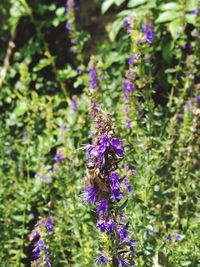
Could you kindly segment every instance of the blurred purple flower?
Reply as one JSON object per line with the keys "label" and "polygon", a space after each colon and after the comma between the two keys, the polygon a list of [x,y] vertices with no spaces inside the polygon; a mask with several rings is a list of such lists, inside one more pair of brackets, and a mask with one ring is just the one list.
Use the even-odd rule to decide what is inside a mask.
{"label": "blurred purple flower", "polygon": [[132,191],[132,189],[130,185],[127,177],[125,177],[123,181],[125,186],[127,190],[127,192],[129,195]]}
{"label": "blurred purple flower", "polygon": [[102,264],[103,263],[104,266],[106,266],[109,261],[110,263],[111,259],[106,258],[103,254],[98,257],[98,262],[99,260]]}
{"label": "blurred purple flower", "polygon": [[120,243],[122,243],[126,241],[127,243],[128,239],[128,232],[125,226],[121,225],[123,226],[119,226],[118,228],[118,232],[120,240]]}
{"label": "blurred purple flower", "polygon": [[105,215],[106,217],[108,208],[108,203],[107,199],[101,199],[98,203],[98,207],[97,214],[101,215]]}
{"label": "blurred purple flower", "polygon": [[126,220],[126,216],[124,214],[120,214],[119,217],[120,221],[123,222]]}
{"label": "blurred purple flower", "polygon": [[146,42],[150,44],[152,44],[153,40],[155,36],[155,33],[152,28],[153,28],[153,24],[154,23],[150,22],[148,23],[147,23],[143,25],[142,26],[142,31],[143,29],[144,37],[143,35],[145,42]]}
{"label": "blurred purple flower", "polygon": [[106,223],[104,219],[102,218],[100,218],[97,222],[97,226],[100,230],[101,233],[105,232],[106,228]]}
{"label": "blurred purple flower", "polygon": [[98,188],[96,186],[92,186],[91,185],[87,186],[85,190],[86,192],[86,194],[85,198],[88,203],[95,203],[97,199]]}
{"label": "blurred purple flower", "polygon": [[98,83],[99,81],[97,77],[97,72],[95,67],[93,65],[93,67],[89,69],[89,74],[91,79],[90,82],[90,88],[92,89],[94,89],[98,90]]}
{"label": "blurred purple flower", "polygon": [[106,224],[106,232],[108,233],[112,231],[115,231],[116,229],[116,222],[111,218],[109,218]]}
{"label": "blurred purple flower", "polygon": [[124,24],[128,31],[130,32],[132,29],[130,21],[130,18],[128,17],[127,16],[124,20]]}
{"label": "blurred purple flower", "polygon": [[46,221],[45,224],[45,228],[46,226],[47,233],[49,233],[53,230],[52,219],[50,216]]}
{"label": "blurred purple flower", "polygon": [[78,104],[77,99],[75,95],[73,95],[71,101],[71,107],[73,112],[77,112],[77,108]]}
{"label": "blurred purple flower", "polygon": [[129,56],[128,62],[131,66],[132,65],[136,64],[137,59],[139,59],[140,55],[141,54],[136,54],[132,55],[130,58]]}

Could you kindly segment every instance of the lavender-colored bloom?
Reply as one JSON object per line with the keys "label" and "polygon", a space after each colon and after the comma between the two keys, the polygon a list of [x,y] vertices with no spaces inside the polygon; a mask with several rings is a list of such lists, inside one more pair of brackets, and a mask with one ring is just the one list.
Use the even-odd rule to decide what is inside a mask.
{"label": "lavender-colored bloom", "polygon": [[97,72],[95,67],[93,65],[93,67],[89,69],[89,74],[91,79],[90,82],[90,88],[92,89],[96,89],[97,91],[98,87],[97,86],[99,81],[97,77]]}
{"label": "lavender-colored bloom", "polygon": [[196,96],[195,100],[198,102],[200,102],[200,96]]}
{"label": "lavender-colored bloom", "polygon": [[70,34],[72,32],[72,28],[71,25],[69,21],[67,21],[65,25],[66,28],[69,32]]}
{"label": "lavender-colored bloom", "polygon": [[102,218],[100,218],[97,222],[97,226],[100,230],[101,233],[105,232],[106,228],[106,223],[104,219]]}
{"label": "lavender-colored bloom", "polygon": [[69,14],[70,10],[75,7],[76,7],[76,5],[75,0],[68,0],[65,7],[66,13],[67,14]]}
{"label": "lavender-colored bloom", "polygon": [[126,245],[129,246],[131,252],[135,251],[134,250],[134,245],[136,245],[136,241],[135,240],[131,240],[127,242]]}
{"label": "lavender-colored bloom", "polygon": [[78,66],[76,70],[77,70],[78,74],[81,74],[82,72],[83,71],[81,66]]}
{"label": "lavender-colored bloom", "polygon": [[130,120],[129,119],[126,123],[126,127],[129,129],[131,129],[132,125],[132,121]]}
{"label": "lavender-colored bloom", "polygon": [[41,250],[39,249],[44,250],[45,247],[44,240],[40,238],[34,245],[33,253],[34,252],[35,253],[39,251]]}
{"label": "lavender-colored bloom", "polygon": [[116,229],[116,222],[111,218],[109,218],[106,224],[106,232],[108,233],[112,231],[115,231]]}
{"label": "lavender-colored bloom", "polygon": [[111,140],[111,144],[115,150],[116,154],[121,157],[125,156],[124,155],[124,151],[123,151],[121,142],[118,138],[114,138]]}
{"label": "lavender-colored bloom", "polygon": [[33,239],[38,237],[39,236],[39,232],[36,230],[35,230],[32,235],[31,238]]}
{"label": "lavender-colored bloom", "polygon": [[191,12],[192,16],[193,14],[194,16],[198,14],[198,9],[194,9],[196,10],[192,10]]}
{"label": "lavender-colored bloom", "polygon": [[112,199],[115,201],[120,201],[122,197],[122,194],[120,190],[120,186],[118,174],[114,172],[112,172],[109,177],[111,191],[112,195]]}
{"label": "lavender-colored bloom", "polygon": [[52,219],[50,216],[46,221],[45,224],[45,228],[46,226],[47,233],[49,233],[53,230]]}
{"label": "lavender-colored bloom", "polygon": [[138,45],[141,46],[143,42],[142,43],[142,39],[138,39],[137,42]]}
{"label": "lavender-colored bloom", "polygon": [[153,236],[153,230],[152,229],[148,229],[148,234],[149,236]]}
{"label": "lavender-colored bloom", "polygon": [[130,18],[128,17],[127,16],[124,20],[124,24],[128,31],[130,32],[132,29],[132,27],[130,23]]}
{"label": "lavender-colored bloom", "polygon": [[184,49],[186,49],[186,44],[182,44],[181,47]]}
{"label": "lavender-colored bloom", "polygon": [[99,256],[98,259],[101,263],[103,263],[104,266],[106,266],[109,261],[110,263],[111,259],[106,258],[105,255],[104,256],[103,254]]}
{"label": "lavender-colored bloom", "polygon": [[128,240],[128,232],[126,228],[124,227],[126,226],[121,225],[123,226],[118,227],[118,232],[120,240],[120,243],[127,242]]}
{"label": "lavender-colored bloom", "polygon": [[192,33],[192,37],[197,38],[198,36],[198,31],[195,29]]}
{"label": "lavender-colored bloom", "polygon": [[136,89],[134,83],[133,85],[130,81],[126,80],[128,81],[123,82],[124,97],[124,100],[127,101],[129,97],[130,92],[135,90]]}
{"label": "lavender-colored bloom", "polygon": [[47,266],[51,266],[51,264],[50,253],[48,249],[46,249],[45,259],[46,265]]}
{"label": "lavender-colored bloom", "polygon": [[171,241],[171,237],[169,236],[168,237],[167,235],[166,240],[168,243]]}
{"label": "lavender-colored bloom", "polygon": [[184,239],[185,236],[177,233],[175,233],[174,236],[176,241],[182,241],[180,240]]}
{"label": "lavender-colored bloom", "polygon": [[103,134],[99,143],[98,152],[102,154],[103,154],[110,145],[110,141],[109,137],[105,134],[104,135]]}
{"label": "lavender-colored bloom", "polygon": [[56,162],[57,163],[58,163],[65,159],[65,155],[62,153],[60,152],[62,151],[57,151],[55,156],[54,159]]}
{"label": "lavender-colored bloom", "polygon": [[122,257],[118,257],[118,267],[125,267],[126,266],[126,262]]}
{"label": "lavender-colored bloom", "polygon": [[149,23],[145,23],[147,24],[142,25],[142,29],[144,34],[144,37],[143,35],[145,42],[146,42],[150,44],[152,44],[155,34],[156,33],[152,30],[153,26],[153,23],[151,22]]}
{"label": "lavender-colored bloom", "polygon": [[77,112],[77,108],[78,104],[77,101],[76,96],[72,96],[71,103],[71,107],[73,112]]}
{"label": "lavender-colored bloom", "polygon": [[132,191],[132,189],[130,185],[127,177],[125,177],[123,183],[124,181],[124,184],[127,190],[127,192],[129,195]]}
{"label": "lavender-colored bloom", "polygon": [[137,59],[140,57],[140,54],[136,54],[132,55],[130,58],[129,56],[128,62],[131,66],[132,65],[136,64]]}
{"label": "lavender-colored bloom", "polygon": [[98,204],[98,208],[97,212],[100,216],[102,214],[103,215],[107,215],[108,206],[108,202],[107,199],[103,199],[99,201]]}
{"label": "lavender-colored bloom", "polygon": [[126,216],[124,214],[120,214],[119,217],[120,221],[123,222],[126,220]]}
{"label": "lavender-colored bloom", "polygon": [[86,196],[85,198],[88,203],[95,203],[97,199],[98,188],[95,186],[87,186],[85,190],[86,190]]}

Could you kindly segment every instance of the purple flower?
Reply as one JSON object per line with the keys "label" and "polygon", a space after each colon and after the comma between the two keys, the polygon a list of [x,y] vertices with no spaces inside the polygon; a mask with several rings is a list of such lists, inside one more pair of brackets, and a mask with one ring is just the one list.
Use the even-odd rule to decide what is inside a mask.
{"label": "purple flower", "polygon": [[47,233],[49,233],[53,230],[52,219],[50,216],[46,221],[45,224],[45,228],[46,226]]}
{"label": "purple flower", "polygon": [[111,140],[111,144],[115,150],[116,154],[121,157],[125,156],[124,155],[124,151],[123,151],[121,142],[118,138],[114,138]]}
{"label": "purple flower", "polygon": [[196,15],[198,14],[198,9],[194,10],[193,11],[192,9],[191,14],[195,16]]}
{"label": "purple flower", "polygon": [[111,191],[112,195],[112,199],[115,201],[120,201],[122,197],[122,194],[120,190],[120,186],[118,174],[114,172],[112,172],[109,177]]}
{"label": "purple flower", "polygon": [[48,249],[46,249],[46,253],[45,258],[46,266],[51,266],[51,264],[50,253]]}
{"label": "purple flower", "polygon": [[127,242],[126,245],[129,246],[131,252],[135,251],[134,250],[134,246],[136,242],[135,240],[131,240]]}
{"label": "purple flower", "polygon": [[118,232],[120,240],[120,243],[127,242],[128,240],[128,232],[126,228],[124,227],[126,226],[121,225],[123,226],[118,227]]}
{"label": "purple flower", "polygon": [[65,25],[66,28],[69,32],[70,34],[72,32],[72,28],[71,25],[69,21],[67,21]]}
{"label": "purple flower", "polygon": [[111,218],[109,218],[106,225],[106,232],[108,233],[112,231],[115,231],[116,229],[116,222]]}
{"label": "purple flower", "polygon": [[99,201],[98,204],[98,208],[97,212],[100,216],[102,214],[103,215],[107,215],[108,205],[108,201],[105,199],[103,199]]}
{"label": "purple flower", "polygon": [[167,235],[166,240],[168,243],[171,241],[171,237],[169,236],[168,237]]}
{"label": "purple flower", "polygon": [[146,42],[150,44],[152,43],[155,35],[155,33],[152,29],[153,27],[153,23],[151,22],[149,23],[145,23],[147,24],[142,25],[142,29],[144,34],[144,37],[143,35],[145,42]]}
{"label": "purple flower", "polygon": [[132,65],[136,64],[137,59],[140,57],[140,54],[136,54],[132,55],[130,58],[129,56],[128,62],[131,66]]}
{"label": "purple flower", "polygon": [[175,233],[174,236],[176,241],[182,241],[180,240],[184,239],[185,236],[177,233]]}
{"label": "purple flower", "polygon": [[100,230],[101,233],[105,232],[106,228],[106,223],[104,219],[102,218],[100,218],[97,222],[97,226]]}
{"label": "purple flower", "polygon": [[195,100],[198,102],[200,102],[200,96],[196,96]]}
{"label": "purple flower", "polygon": [[69,13],[72,7],[73,9],[76,5],[75,0],[68,0],[65,7],[66,13],[66,14],[70,14]]}
{"label": "purple flower", "polygon": [[95,186],[87,186],[85,190],[86,190],[86,196],[85,198],[88,203],[95,203],[97,199],[98,188]]}
{"label": "purple flower", "polygon": [[99,256],[98,259],[101,263],[103,263],[104,266],[106,266],[109,261],[110,263],[111,259],[106,258],[103,254]]}
{"label": "purple flower", "polygon": [[91,79],[90,82],[90,87],[91,89],[95,89],[98,90],[98,87],[97,86],[99,81],[97,77],[97,72],[95,67],[93,65],[93,67],[89,69],[89,74]]}
{"label": "purple flower", "polygon": [[54,159],[56,162],[57,163],[58,163],[65,159],[65,155],[60,151],[57,151],[55,156]]}
{"label": "purple flower", "polygon": [[124,267],[126,264],[125,260],[121,257],[118,257],[118,267]]}
{"label": "purple flower", "polygon": [[127,190],[127,192],[129,195],[132,191],[132,189],[130,185],[127,177],[125,177],[123,183],[124,181],[124,184]]}
{"label": "purple flower", "polygon": [[128,31],[130,32],[132,29],[130,22],[130,18],[128,17],[127,16],[124,20],[124,24]]}
{"label": "purple flower", "polygon": [[104,135],[103,134],[99,143],[98,152],[103,154],[110,145],[110,141],[109,137],[105,134]]}
{"label": "purple flower", "polygon": [[73,112],[77,112],[77,108],[78,104],[77,101],[76,96],[72,96],[71,103],[71,107]]}
{"label": "purple flower", "polygon": [[36,253],[40,251],[40,250],[44,250],[45,247],[44,240],[40,238],[34,245],[34,247],[33,252]]}
{"label": "purple flower", "polygon": [[130,92],[135,90],[136,89],[134,83],[133,85],[130,81],[126,80],[128,81],[123,82],[124,97],[124,100],[127,101],[129,97]]}
{"label": "purple flower", "polygon": [[126,216],[124,214],[120,214],[119,217],[120,221],[123,222],[126,220]]}

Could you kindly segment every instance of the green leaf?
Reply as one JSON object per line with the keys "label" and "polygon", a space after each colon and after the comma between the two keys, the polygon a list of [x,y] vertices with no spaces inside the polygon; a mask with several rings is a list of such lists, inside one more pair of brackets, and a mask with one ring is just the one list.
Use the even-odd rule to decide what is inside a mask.
{"label": "green leaf", "polygon": [[195,16],[191,14],[188,14],[185,16],[187,23],[191,24],[195,26],[196,22],[196,16]]}
{"label": "green leaf", "polygon": [[63,7],[61,7],[56,10],[56,14],[57,16],[61,16],[65,14],[65,8]]}
{"label": "green leaf", "polygon": [[113,41],[117,38],[116,37],[120,30],[123,26],[123,20],[120,18],[118,19],[113,23],[111,31],[109,33],[109,37],[111,41]]}
{"label": "green leaf", "polygon": [[178,12],[174,11],[166,11],[162,13],[161,13],[156,21],[156,23],[162,23],[174,20],[174,19],[179,17],[180,16]]}
{"label": "green leaf", "polygon": [[28,109],[28,105],[26,101],[23,101],[19,102],[15,110],[16,111],[14,111],[17,116],[21,116],[25,113],[26,113]]}
{"label": "green leaf", "polygon": [[101,10],[102,14],[105,14],[112,5],[115,4],[115,0],[107,0],[105,1],[104,1],[101,7]]}
{"label": "green leaf", "polygon": [[165,11],[166,10],[171,10],[169,11],[178,10],[180,9],[180,5],[177,3],[173,2],[169,2],[169,3],[164,4],[161,6],[161,10]]}
{"label": "green leaf", "polygon": [[173,54],[172,55],[172,50],[174,46],[174,43],[170,41],[171,42],[168,42],[165,44],[162,52],[164,60],[169,64],[171,61]]}
{"label": "green leaf", "polygon": [[128,7],[132,8],[135,7],[139,6],[147,2],[147,0],[130,0],[128,4]]}
{"label": "green leaf", "polygon": [[53,60],[53,58],[42,58],[39,62],[33,69],[34,72],[37,72],[48,66],[52,64]]}
{"label": "green leaf", "polygon": [[176,40],[179,36],[180,32],[181,34],[183,30],[182,19],[180,18],[175,20],[171,22],[170,21],[169,28],[169,29],[173,39]]}

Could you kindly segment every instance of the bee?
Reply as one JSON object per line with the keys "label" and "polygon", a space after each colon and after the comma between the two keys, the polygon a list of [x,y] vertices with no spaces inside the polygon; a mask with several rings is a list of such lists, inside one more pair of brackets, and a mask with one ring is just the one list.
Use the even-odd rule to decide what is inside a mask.
{"label": "bee", "polygon": [[89,184],[93,186],[98,186],[98,187],[101,191],[108,192],[109,192],[109,188],[108,179],[106,176],[101,173],[100,169],[96,167],[94,162],[90,161],[87,164],[87,168],[86,173],[88,180]]}

